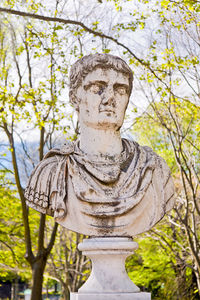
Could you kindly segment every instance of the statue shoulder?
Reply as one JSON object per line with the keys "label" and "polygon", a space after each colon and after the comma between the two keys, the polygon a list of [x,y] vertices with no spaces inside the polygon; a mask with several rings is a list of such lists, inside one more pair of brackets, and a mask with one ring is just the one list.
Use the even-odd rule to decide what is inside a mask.
{"label": "statue shoulder", "polygon": [[62,147],[61,145],[61,148],[54,148],[47,152],[44,157],[43,159],[47,159],[47,158],[55,156],[56,155],[61,156],[65,155],[63,156],[69,155],[74,152],[74,150],[75,146],[73,142],[69,142],[65,143]]}
{"label": "statue shoulder", "polygon": [[153,181],[155,181],[160,184],[161,189],[162,187],[164,198],[165,206],[165,210],[166,212],[172,209],[174,205],[176,195],[175,191],[175,187],[170,168],[169,167],[164,159],[156,153],[151,148],[147,146],[143,146],[143,149],[150,155],[154,158],[156,162],[155,167],[154,173],[154,177]]}
{"label": "statue shoulder", "polygon": [[[58,171],[58,166],[63,164],[63,163],[70,154],[74,152],[74,147],[73,143],[66,143],[60,148],[54,148],[49,151],[45,154],[43,159],[37,165],[30,176],[29,183],[33,181],[34,179],[38,181],[41,178],[43,180],[48,176],[49,172],[50,174],[54,174],[57,169]],[[45,174],[45,178],[44,177]]]}
{"label": "statue shoulder", "polygon": [[133,156],[137,157],[137,159],[140,165],[144,164],[154,170],[156,174],[159,173],[164,184],[164,187],[170,181],[172,181],[171,176],[171,172],[169,167],[164,159],[154,151],[151,147],[147,146],[142,146],[137,143],[138,142],[127,140],[125,140],[126,144],[128,144],[128,146],[131,152],[133,151],[135,155]]}
{"label": "statue shoulder", "polygon": [[150,156],[154,157],[154,158],[156,161],[156,168],[159,168],[162,172],[164,181],[166,181],[168,177],[172,176],[171,175],[171,172],[169,167],[164,159],[165,158],[163,158],[155,152],[154,153],[153,149],[147,146],[142,146],[143,148],[149,155]]}
{"label": "statue shoulder", "polygon": [[[29,179],[28,184],[25,190],[25,197],[27,201],[27,205],[39,211],[39,212],[53,216],[55,212],[56,204],[52,203],[52,199],[58,198],[57,195],[60,183],[64,185],[66,179],[67,159],[70,154],[73,153],[74,149],[73,143],[64,144],[59,150],[58,148],[52,149],[45,155],[42,161],[38,163],[38,164],[33,171]],[[63,193],[66,192],[63,189]],[[63,199],[65,195],[63,194]]]}

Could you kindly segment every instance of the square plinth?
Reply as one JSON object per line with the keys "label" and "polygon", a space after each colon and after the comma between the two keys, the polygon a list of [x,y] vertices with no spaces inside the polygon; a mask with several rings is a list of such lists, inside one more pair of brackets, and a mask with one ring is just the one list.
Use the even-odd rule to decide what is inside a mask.
{"label": "square plinth", "polygon": [[151,294],[149,293],[144,292],[141,292],[137,293],[105,293],[99,294],[95,293],[91,294],[81,293],[70,293],[70,300],[151,300]]}

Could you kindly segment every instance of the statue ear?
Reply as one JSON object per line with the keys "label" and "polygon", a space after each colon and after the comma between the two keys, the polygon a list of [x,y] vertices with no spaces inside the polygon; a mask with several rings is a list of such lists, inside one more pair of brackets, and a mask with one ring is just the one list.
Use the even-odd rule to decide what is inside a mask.
{"label": "statue ear", "polygon": [[79,108],[80,100],[81,99],[77,98],[74,94],[72,98],[71,97],[71,102],[74,108],[77,112],[79,112]]}
{"label": "statue ear", "polygon": [[79,102],[77,101],[75,102],[74,102],[73,106],[78,113],[79,111]]}
{"label": "statue ear", "polygon": [[79,111],[79,107],[80,99],[78,99],[76,95],[73,93],[71,93],[70,96],[70,102],[76,111]]}

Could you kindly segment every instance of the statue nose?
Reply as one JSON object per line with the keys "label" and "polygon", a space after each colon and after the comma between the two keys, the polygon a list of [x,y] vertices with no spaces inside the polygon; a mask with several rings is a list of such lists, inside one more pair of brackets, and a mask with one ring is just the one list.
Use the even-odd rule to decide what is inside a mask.
{"label": "statue nose", "polygon": [[102,104],[111,104],[114,99],[114,91],[113,87],[108,87],[105,91],[102,98]]}

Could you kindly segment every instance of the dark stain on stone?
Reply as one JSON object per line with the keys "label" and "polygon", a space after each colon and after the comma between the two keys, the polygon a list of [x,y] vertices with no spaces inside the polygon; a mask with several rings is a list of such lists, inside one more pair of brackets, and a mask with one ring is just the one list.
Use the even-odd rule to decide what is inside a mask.
{"label": "dark stain on stone", "polygon": [[92,194],[96,192],[92,189],[90,188],[89,188],[89,193]]}
{"label": "dark stain on stone", "polygon": [[85,197],[86,193],[87,192],[80,192],[80,195],[83,199]]}
{"label": "dark stain on stone", "polygon": [[114,212],[116,212],[120,211],[120,207],[115,207],[114,210]]}
{"label": "dark stain on stone", "polygon": [[133,155],[134,157],[133,153],[132,155],[130,155],[128,159],[123,163],[122,163],[120,167],[122,171],[126,172],[128,169],[133,159]]}

